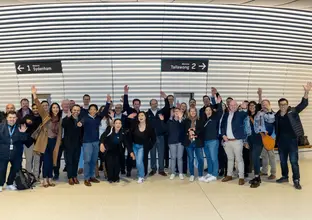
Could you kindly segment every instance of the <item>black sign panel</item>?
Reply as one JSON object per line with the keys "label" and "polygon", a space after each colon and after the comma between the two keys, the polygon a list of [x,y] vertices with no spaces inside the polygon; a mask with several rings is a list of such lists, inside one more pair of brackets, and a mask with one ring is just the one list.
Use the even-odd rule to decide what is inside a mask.
{"label": "black sign panel", "polygon": [[46,60],[48,61],[21,61],[15,62],[15,65],[17,74],[30,74],[49,73],[62,73],[62,65],[61,61],[52,61]]}
{"label": "black sign panel", "polygon": [[161,69],[164,73],[166,71],[169,72],[173,72],[171,71],[178,72],[207,72],[208,68],[208,60],[206,59],[162,59],[161,64]]}

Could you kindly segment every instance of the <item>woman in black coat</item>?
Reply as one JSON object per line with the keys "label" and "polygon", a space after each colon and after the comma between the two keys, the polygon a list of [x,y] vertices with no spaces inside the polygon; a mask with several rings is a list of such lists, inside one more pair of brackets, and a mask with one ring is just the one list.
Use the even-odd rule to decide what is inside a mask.
{"label": "woman in black coat", "polygon": [[123,150],[124,152],[124,148],[127,148],[128,151],[133,160],[135,160],[135,158],[131,145],[128,143],[126,135],[122,128],[122,122],[120,119],[116,119],[115,118],[113,127],[109,126],[107,128],[105,132],[101,135],[100,142],[100,150],[103,154],[105,151],[106,157],[105,155],[107,174],[108,180],[110,183],[115,182],[119,182],[120,180],[119,176],[120,170],[120,155]]}

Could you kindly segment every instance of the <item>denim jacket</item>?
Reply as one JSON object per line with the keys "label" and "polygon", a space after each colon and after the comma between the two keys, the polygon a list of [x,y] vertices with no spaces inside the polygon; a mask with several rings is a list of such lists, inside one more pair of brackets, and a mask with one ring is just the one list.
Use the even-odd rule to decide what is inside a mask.
{"label": "denim jacket", "polygon": [[268,113],[262,112],[264,111],[259,111],[255,117],[254,120],[254,125],[255,133],[257,133],[264,132],[264,133],[268,132],[269,135],[273,138],[277,137],[276,136],[275,131],[275,124],[274,126],[275,120],[275,114],[274,112]]}

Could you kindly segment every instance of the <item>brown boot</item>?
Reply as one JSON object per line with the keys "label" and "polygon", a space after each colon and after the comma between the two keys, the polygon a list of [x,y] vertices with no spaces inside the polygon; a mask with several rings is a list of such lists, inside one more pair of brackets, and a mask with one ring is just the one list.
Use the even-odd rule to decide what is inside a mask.
{"label": "brown boot", "polygon": [[69,185],[74,185],[74,181],[71,177],[68,181]]}
{"label": "brown boot", "polygon": [[93,177],[89,179],[90,182],[95,183],[99,183],[101,182],[97,179]]}
{"label": "brown boot", "polygon": [[232,176],[227,176],[223,178],[222,181],[223,182],[227,182],[232,180],[233,179]]}
{"label": "brown boot", "polygon": [[79,168],[78,173],[79,175],[83,174],[83,168]]}
{"label": "brown boot", "polygon": [[245,184],[245,180],[243,179],[239,179],[239,185],[244,185]]}
{"label": "brown boot", "polygon": [[89,180],[85,180],[84,182],[85,186],[89,186],[88,187],[92,186]]}
{"label": "brown boot", "polygon": [[268,178],[268,180],[272,180],[276,179],[276,176],[271,174]]}
{"label": "brown boot", "polygon": [[77,178],[75,178],[77,177],[73,178],[74,184],[80,184]]}

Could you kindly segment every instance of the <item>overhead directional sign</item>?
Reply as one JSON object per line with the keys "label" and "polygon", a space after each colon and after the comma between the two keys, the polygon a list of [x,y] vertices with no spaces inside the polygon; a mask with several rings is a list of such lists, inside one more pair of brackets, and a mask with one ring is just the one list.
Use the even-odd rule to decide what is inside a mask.
{"label": "overhead directional sign", "polygon": [[51,61],[47,60],[45,61],[21,61],[15,62],[15,65],[17,74],[26,74],[53,73],[62,73],[62,64],[60,60],[54,61],[56,60]]}
{"label": "overhead directional sign", "polygon": [[161,69],[164,73],[165,71],[170,72],[174,71],[177,72],[207,72],[208,68],[208,60],[206,59],[162,59],[161,62]]}

